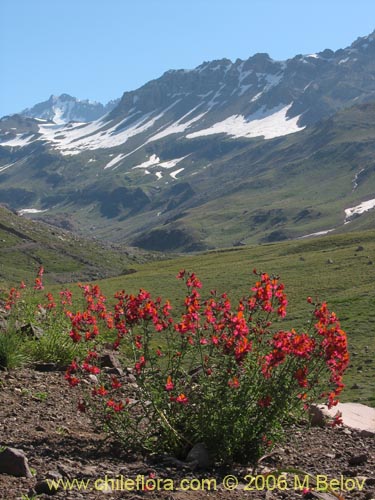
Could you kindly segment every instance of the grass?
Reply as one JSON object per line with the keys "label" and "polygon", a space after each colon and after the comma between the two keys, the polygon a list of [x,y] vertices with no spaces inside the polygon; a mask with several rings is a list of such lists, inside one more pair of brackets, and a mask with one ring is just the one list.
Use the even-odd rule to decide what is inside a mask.
{"label": "grass", "polygon": [[50,283],[57,282],[62,283],[73,280],[91,280],[114,275],[131,270],[134,262],[143,262],[150,258],[158,258],[153,255],[133,249],[111,246],[94,241],[80,238],[70,232],[20,217],[5,208],[0,207],[0,250],[1,254],[0,271],[0,284],[11,286],[22,280],[32,280],[40,264],[43,263],[46,269],[45,281]]}
{"label": "grass", "polygon": [[29,359],[26,351],[20,347],[22,344],[22,340],[20,337],[20,335],[15,332],[0,332],[0,369],[6,368],[11,369],[16,368],[26,363]]}

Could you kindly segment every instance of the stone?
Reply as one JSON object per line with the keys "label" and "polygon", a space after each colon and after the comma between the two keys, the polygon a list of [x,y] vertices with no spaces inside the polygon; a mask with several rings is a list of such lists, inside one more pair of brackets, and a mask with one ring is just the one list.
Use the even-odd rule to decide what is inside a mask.
{"label": "stone", "polygon": [[31,478],[32,474],[28,465],[28,461],[25,453],[21,450],[9,447],[0,452],[0,473],[4,473],[10,475],[18,477],[22,477]]}
{"label": "stone", "polygon": [[324,427],[326,423],[326,418],[324,414],[323,409],[317,405],[312,405],[310,406],[309,411],[310,422],[312,426],[317,427]]}
{"label": "stone", "polygon": [[106,369],[105,371],[108,373],[113,373],[120,376],[123,376],[124,374],[121,364],[114,353],[112,352],[102,354],[99,358],[99,363],[101,367]]}
{"label": "stone", "polygon": [[48,362],[44,363],[35,363],[34,365],[34,369],[39,372],[48,372],[57,371],[60,369],[56,363],[51,362]]}
{"label": "stone", "polygon": [[350,458],[349,463],[350,466],[362,465],[368,461],[368,455],[366,454],[362,454],[360,455],[354,456]]}
{"label": "stone", "polygon": [[42,480],[37,482],[34,488],[36,494],[42,494],[53,495],[58,492],[58,488],[54,486],[50,486],[46,478]]}
{"label": "stone", "polygon": [[330,418],[334,418],[335,414],[339,411],[342,415],[343,425],[348,428],[362,432],[366,432],[366,436],[375,436],[375,409],[359,403],[339,403],[330,409],[329,409],[324,405],[321,406],[325,415]]}
{"label": "stone", "polygon": [[39,340],[44,334],[44,333],[43,329],[30,323],[27,323],[20,326],[19,331],[23,334],[35,339]]}
{"label": "stone", "polygon": [[203,443],[196,443],[193,447],[189,452],[186,459],[186,462],[191,463],[197,468],[202,469],[207,469],[210,465],[210,461],[208,451],[206,445]]}

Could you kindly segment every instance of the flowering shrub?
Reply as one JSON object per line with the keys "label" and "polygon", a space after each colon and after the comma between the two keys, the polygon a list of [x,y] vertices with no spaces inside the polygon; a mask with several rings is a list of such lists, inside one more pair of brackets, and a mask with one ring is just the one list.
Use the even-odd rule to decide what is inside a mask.
{"label": "flowering shrub", "polygon": [[[127,448],[145,451],[183,453],[197,442],[204,442],[215,459],[227,462],[233,460],[256,460],[281,436],[285,423],[301,409],[307,409],[313,401],[325,399],[331,408],[343,388],[342,376],[348,364],[347,339],[334,312],[329,311],[326,303],[314,304],[308,299],[313,308],[309,329],[299,333],[293,329],[272,331],[273,316],[285,318],[287,301],[283,285],[278,278],[254,271],[257,280],[249,295],[233,306],[227,296],[212,290],[207,300],[201,298],[201,283],[195,274],[181,271],[177,277],[185,282],[187,289],[182,316],[177,321],[171,317],[171,303],[153,298],[145,289],[133,296],[120,291],[115,294],[115,302],[111,308],[97,285],[80,285],[86,305],[81,311],[64,310],[70,321],[70,337],[74,344],[86,344],[87,349],[82,357],[76,357],[68,367],[65,378],[79,393],[79,408],[119,438]],[[111,369],[103,367],[102,351],[110,346],[117,351],[123,368]]]}

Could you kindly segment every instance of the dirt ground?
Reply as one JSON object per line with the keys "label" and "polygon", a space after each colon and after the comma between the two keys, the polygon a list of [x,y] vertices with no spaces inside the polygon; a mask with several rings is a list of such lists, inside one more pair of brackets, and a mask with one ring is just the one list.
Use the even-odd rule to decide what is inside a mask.
{"label": "dirt ground", "polygon": [[[16,500],[36,498],[44,499],[51,498],[72,500],[131,499],[200,500],[206,498],[217,498],[227,500],[260,499],[336,498],[331,494],[314,492],[303,495],[299,490],[301,486],[314,487],[314,480],[318,479],[322,490],[328,481],[336,488],[342,488],[342,497],[346,499],[375,499],[375,437],[344,428],[310,428],[301,424],[288,430],[286,441],[263,460],[256,471],[241,464],[226,470],[217,467],[207,470],[193,470],[191,466],[166,457],[144,459],[138,456],[124,456],[114,443],[95,432],[85,414],[78,413],[71,397],[71,390],[61,372],[41,372],[30,369],[23,369],[10,372],[0,372],[0,446],[20,449],[26,454],[33,477],[29,479],[0,474],[0,498],[4,500]],[[64,481],[53,495],[42,493],[46,478]],[[274,474],[277,468],[296,468],[311,476],[299,476],[294,472],[288,472],[286,483]],[[67,482],[75,479],[83,482],[72,484],[70,490]],[[262,474],[269,472],[267,482]]]}

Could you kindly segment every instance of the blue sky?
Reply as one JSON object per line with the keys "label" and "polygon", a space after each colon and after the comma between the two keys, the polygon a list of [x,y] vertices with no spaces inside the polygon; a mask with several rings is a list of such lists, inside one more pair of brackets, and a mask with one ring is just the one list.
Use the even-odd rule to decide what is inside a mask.
{"label": "blue sky", "polygon": [[124,91],[135,89],[169,69],[194,68],[204,61],[227,57],[233,61],[237,58],[245,59],[258,52],[268,52],[273,59],[284,60],[300,53],[307,54],[330,48],[334,50],[348,46],[359,36],[367,35],[375,29],[375,0],[110,0],[0,0],[0,116],[19,111],[46,99],[52,94],[68,93],[81,99],[90,99],[104,102],[121,96]]}

